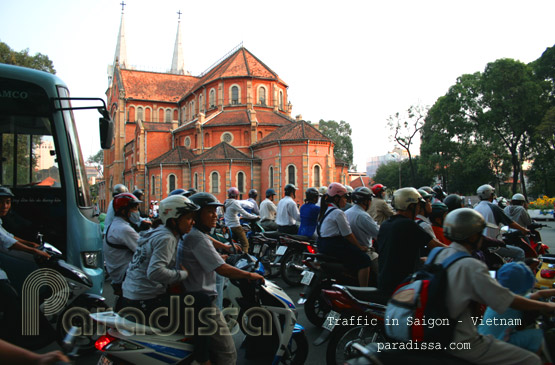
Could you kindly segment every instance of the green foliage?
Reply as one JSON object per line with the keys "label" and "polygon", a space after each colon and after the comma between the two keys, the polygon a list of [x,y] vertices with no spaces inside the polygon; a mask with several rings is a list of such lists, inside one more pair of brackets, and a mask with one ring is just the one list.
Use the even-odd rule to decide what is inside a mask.
{"label": "green foliage", "polygon": [[[402,187],[412,186],[416,188],[433,185],[434,176],[432,172],[426,169],[419,156],[413,157],[413,163],[415,170],[415,178],[414,183],[412,183],[410,161],[406,159],[399,162],[397,161],[393,161],[379,166],[373,179],[376,183],[382,184],[393,190]],[[401,179],[399,183],[399,174]]]}
{"label": "green foliage", "polygon": [[328,121],[320,120],[319,123],[319,131],[335,143],[334,152],[335,156],[348,163],[351,168],[353,167],[353,146],[351,137],[352,131],[350,124],[344,121],[336,122],[332,120]]}
{"label": "green foliage", "polygon": [[39,53],[32,55],[29,54],[29,49],[25,49],[19,52],[13,50],[6,44],[0,41],[0,63],[21,66],[35,69],[48,72],[54,74],[56,73],[52,61],[46,55]]}

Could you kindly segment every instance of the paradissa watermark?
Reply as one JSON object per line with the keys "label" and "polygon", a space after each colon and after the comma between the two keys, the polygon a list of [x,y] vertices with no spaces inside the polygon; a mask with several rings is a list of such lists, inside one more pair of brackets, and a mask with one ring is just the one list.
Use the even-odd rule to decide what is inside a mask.
{"label": "paradissa watermark", "polygon": [[[89,309],[77,306],[66,308],[71,291],[65,278],[55,270],[44,268],[40,268],[31,273],[25,280],[22,290],[22,335],[39,335],[39,291],[44,286],[49,287],[52,292],[51,296],[44,300],[43,311],[44,316],[54,315],[66,309],[61,322],[65,331],[69,332],[75,322],[81,323],[82,327],[77,329],[77,336],[106,335],[106,326],[98,321],[95,326]],[[200,322],[197,327],[199,335],[209,336],[217,333],[218,327],[214,318],[217,313],[216,308],[210,306],[200,309],[196,315],[194,306],[195,298],[191,295],[184,295],[183,300],[184,307],[181,314],[180,309],[180,296],[176,295],[170,297],[169,306],[161,306],[152,311],[148,319],[142,311],[134,307],[127,307],[120,310],[117,314],[127,320],[113,322],[118,332],[130,335],[145,335],[147,330],[144,324],[148,324],[153,334],[164,336],[170,336],[182,330],[185,336],[193,336],[196,321]],[[221,312],[232,335],[237,333],[237,320],[241,321],[242,327],[246,334],[252,336],[268,336],[272,334],[272,313],[265,308],[253,307],[248,309],[239,317],[239,308],[230,307],[224,308]],[[107,311],[102,308],[98,312]]]}

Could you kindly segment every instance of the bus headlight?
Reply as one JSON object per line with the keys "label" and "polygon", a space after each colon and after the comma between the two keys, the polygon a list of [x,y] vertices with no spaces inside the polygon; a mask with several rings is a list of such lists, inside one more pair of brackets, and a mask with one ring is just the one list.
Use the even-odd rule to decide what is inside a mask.
{"label": "bus headlight", "polygon": [[88,268],[96,269],[98,266],[98,261],[99,251],[95,251],[91,252],[84,252],[82,253],[83,257],[84,266]]}

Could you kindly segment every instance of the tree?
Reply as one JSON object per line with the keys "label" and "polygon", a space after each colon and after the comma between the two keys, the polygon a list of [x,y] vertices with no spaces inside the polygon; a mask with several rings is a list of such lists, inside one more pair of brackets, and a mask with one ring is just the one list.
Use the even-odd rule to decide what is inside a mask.
{"label": "tree", "polygon": [[410,106],[405,115],[401,115],[398,111],[395,115],[388,118],[388,126],[394,131],[393,140],[408,152],[408,160],[410,168],[411,178],[411,182],[414,186],[416,179],[415,170],[412,159],[413,160],[410,148],[419,132],[423,126],[425,117],[428,111],[428,108],[419,105],[415,106]]}
{"label": "tree", "polygon": [[408,159],[400,161],[393,161],[379,166],[373,178],[374,181],[384,185],[391,189],[395,189],[410,186],[417,188],[424,186],[432,185],[433,179],[433,175],[427,172],[423,167],[420,160],[420,157],[416,156],[413,160],[413,168],[415,169],[416,179],[414,182],[410,183],[411,167]]}
{"label": "tree", "polygon": [[48,72],[55,74],[56,72],[54,68],[53,63],[46,55],[39,53],[32,55],[29,54],[29,49],[25,49],[19,52],[13,50],[6,44],[0,41],[0,63],[15,65],[26,67]]}
{"label": "tree", "polygon": [[351,137],[352,131],[350,124],[344,121],[336,122],[332,120],[328,121],[321,120],[319,122],[319,128],[320,132],[333,141],[335,145],[334,148],[334,152],[335,156],[348,163],[351,169],[354,168],[353,163],[353,146]]}
{"label": "tree", "polygon": [[104,151],[103,150],[99,150],[95,155],[92,155],[88,157],[87,162],[91,165],[95,166],[100,176],[104,176],[103,175]]}

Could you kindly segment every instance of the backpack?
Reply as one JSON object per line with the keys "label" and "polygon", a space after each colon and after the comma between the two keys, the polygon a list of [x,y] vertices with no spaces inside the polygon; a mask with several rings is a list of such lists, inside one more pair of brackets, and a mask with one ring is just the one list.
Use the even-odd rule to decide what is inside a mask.
{"label": "backpack", "polygon": [[465,252],[458,252],[448,257],[440,264],[434,264],[434,260],[444,247],[436,247],[430,253],[424,266],[413,274],[405,279],[403,283],[396,289],[387,305],[385,316],[385,329],[388,336],[396,340],[405,342],[416,341],[434,342],[448,345],[452,340],[457,320],[449,317],[448,309],[446,304],[447,270],[449,266],[460,259],[471,256]]}

